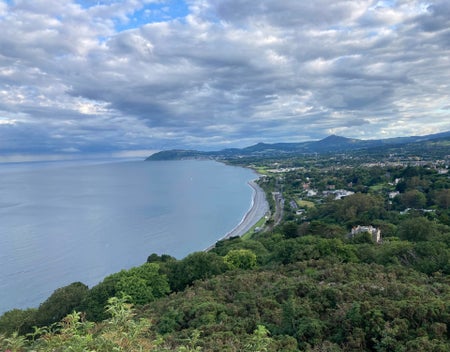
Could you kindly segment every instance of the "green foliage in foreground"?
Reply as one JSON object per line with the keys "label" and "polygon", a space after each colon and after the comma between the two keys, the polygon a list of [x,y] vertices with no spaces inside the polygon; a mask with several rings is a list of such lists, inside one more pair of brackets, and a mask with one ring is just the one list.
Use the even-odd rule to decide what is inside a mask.
{"label": "green foliage in foreground", "polygon": [[144,304],[164,296],[169,293],[170,289],[166,276],[160,273],[160,266],[156,263],[145,263],[142,266],[120,271],[107,277],[100,283],[92,288],[80,304],[79,308],[87,313],[88,319],[99,321],[108,317],[107,311],[105,311],[105,307],[109,298],[119,295],[128,295],[132,304]]}
{"label": "green foliage in foreground", "polygon": [[389,267],[373,264],[338,263],[332,260],[310,260],[279,267],[273,270],[234,271],[194,285],[182,293],[155,302],[145,310],[145,315],[151,317],[158,332],[164,335],[170,341],[176,341],[196,330],[202,331],[201,345],[208,351],[239,351],[242,347],[239,342],[241,336],[249,334],[259,326],[266,326],[272,338],[271,351],[303,350],[326,351],[449,351],[450,345],[447,327],[450,322],[450,289],[448,278],[440,275],[431,277],[400,266]]}
{"label": "green foliage in foreground", "polygon": [[[162,337],[152,332],[150,319],[145,318],[137,318],[131,303],[127,303],[131,298],[125,296],[121,298],[113,297],[108,300],[106,310],[110,318],[98,324],[86,321],[81,313],[74,312],[66,316],[61,322],[35,329],[33,333],[28,334],[28,338],[14,333],[9,336],[0,335],[0,350],[13,352],[38,351],[49,351],[100,352],[121,351],[126,352],[143,351],[166,352],[171,351],[186,352],[203,351],[199,344],[200,332],[194,330],[191,336],[176,345],[170,344]],[[253,333],[247,336],[242,345],[242,351],[266,351],[272,340],[268,335],[268,330],[262,326],[258,326]]]}
{"label": "green foliage in foreground", "polygon": [[450,347],[448,327],[450,323],[450,288],[448,277],[441,275],[428,276],[400,266],[387,267],[375,264],[340,263],[322,259],[298,262],[273,269],[234,271],[203,281],[199,281],[184,291],[156,301],[138,309],[133,309],[129,297],[110,298],[106,306],[108,319],[98,323],[88,322],[82,313],[72,312],[58,323],[37,328],[25,337],[16,333],[0,336],[0,350],[23,351],[271,351],[448,351]]}

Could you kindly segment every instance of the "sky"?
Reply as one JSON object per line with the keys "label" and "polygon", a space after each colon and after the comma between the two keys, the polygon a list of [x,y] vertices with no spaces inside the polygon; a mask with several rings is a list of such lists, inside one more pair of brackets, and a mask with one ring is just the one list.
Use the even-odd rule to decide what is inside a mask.
{"label": "sky", "polygon": [[296,142],[321,139],[331,134],[360,139],[373,139],[436,133],[450,130],[450,0],[390,0],[317,0],[311,1],[289,0],[102,0],[0,0],[0,161],[33,158],[69,158],[89,155],[144,156],[152,151],[179,148],[207,150],[249,146],[257,143]]}

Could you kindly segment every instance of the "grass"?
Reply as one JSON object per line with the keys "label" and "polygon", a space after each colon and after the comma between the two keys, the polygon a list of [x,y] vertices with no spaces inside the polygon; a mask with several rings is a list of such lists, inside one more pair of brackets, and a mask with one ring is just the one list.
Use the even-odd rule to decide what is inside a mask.
{"label": "grass", "polygon": [[260,227],[261,227],[264,225],[266,221],[265,216],[264,216],[241,237],[244,240],[252,239],[251,238],[254,233],[255,228]]}
{"label": "grass", "polygon": [[381,183],[379,184],[377,184],[369,187],[370,191],[375,192],[379,192],[388,187],[386,186],[388,185]]}
{"label": "grass", "polygon": [[304,200],[298,200],[296,201],[299,207],[314,208],[315,206],[315,204],[313,202]]}
{"label": "grass", "polygon": [[270,173],[268,172],[266,167],[256,167],[254,170],[259,174],[263,175],[267,175]]}

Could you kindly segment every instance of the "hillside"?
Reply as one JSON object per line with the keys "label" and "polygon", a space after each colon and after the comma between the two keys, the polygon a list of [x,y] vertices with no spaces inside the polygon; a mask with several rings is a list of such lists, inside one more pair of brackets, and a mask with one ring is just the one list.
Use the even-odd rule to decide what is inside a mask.
{"label": "hillside", "polygon": [[247,157],[260,157],[267,158],[300,156],[298,155],[321,153],[319,154],[359,151],[387,150],[390,148],[400,148],[404,147],[409,148],[419,147],[433,141],[446,140],[450,140],[450,131],[437,134],[375,140],[364,140],[354,139],[332,135],[318,141],[311,141],[296,143],[277,143],[273,144],[261,143],[241,149],[235,148],[209,152],[192,150],[167,150],[156,153],[148,157],[146,160],[165,160],[198,159],[208,158],[215,159],[233,159]]}

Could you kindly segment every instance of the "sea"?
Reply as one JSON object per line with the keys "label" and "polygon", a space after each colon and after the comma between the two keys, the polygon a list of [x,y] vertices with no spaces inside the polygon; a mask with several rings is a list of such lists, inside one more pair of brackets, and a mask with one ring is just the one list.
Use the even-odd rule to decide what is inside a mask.
{"label": "sea", "polygon": [[91,287],[101,281],[109,274],[143,264],[151,253],[168,254],[180,259],[193,252],[203,250],[217,241],[238,225],[251,206],[253,191],[247,182],[258,177],[249,169],[230,166],[214,161],[189,160],[183,161],[135,161],[65,162],[0,164],[0,314],[15,308],[23,309],[38,306],[58,288],[79,281]]}

